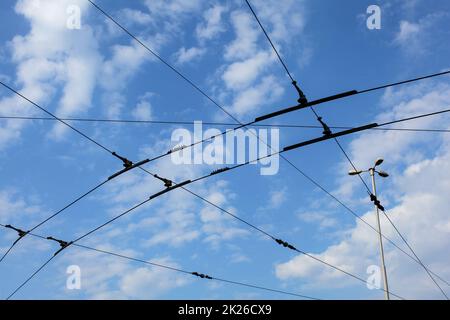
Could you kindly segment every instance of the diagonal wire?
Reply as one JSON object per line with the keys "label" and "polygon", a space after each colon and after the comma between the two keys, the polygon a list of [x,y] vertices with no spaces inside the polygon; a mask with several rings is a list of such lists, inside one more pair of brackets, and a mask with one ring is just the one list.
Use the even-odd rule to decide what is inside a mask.
{"label": "diagonal wire", "polygon": [[149,52],[161,62],[169,68],[189,84],[202,95],[219,108],[230,117],[236,121],[238,120],[230,113],[213,99],[203,90],[192,81],[183,74],[153,50],[144,43],[137,37],[121,24],[109,14],[105,11],[97,4],[90,0],[86,0],[91,4],[100,12],[113,22],[116,25],[142,46],[145,49]]}
{"label": "diagonal wire", "polygon": [[[197,89],[198,90],[210,100],[214,102],[211,98],[210,98],[202,91],[191,82],[186,77],[181,74],[171,66],[169,64],[168,66],[176,72],[183,78],[196,87]],[[234,119],[237,120],[225,110],[216,103],[215,104]],[[132,36],[143,45],[146,47],[146,46],[131,34],[125,29],[124,30]],[[98,6],[93,3],[92,1],[88,0],[91,3],[99,9],[105,14],[106,14],[105,12],[101,10]],[[114,21],[117,25],[123,29],[123,28],[121,25]],[[165,61],[160,58],[162,57],[157,56],[163,63]],[[147,50],[148,50],[154,54],[156,53],[152,52],[147,46]],[[109,18],[113,18],[111,17],[109,16]]]}
{"label": "diagonal wire", "polygon": [[49,115],[55,119],[71,129],[98,146],[103,149],[109,153],[113,153],[113,152],[102,144],[86,135],[78,129],[72,126],[65,121],[59,118],[55,115],[49,111],[39,105],[30,99],[26,97],[19,92],[2,81],[0,81],[0,84],[6,88],[30,103],[31,104],[38,108],[45,113]]}
{"label": "diagonal wire", "polygon": [[[81,244],[72,244],[76,247],[100,253],[131,261],[140,263],[181,273],[192,276],[194,274],[192,272],[182,269],[154,262],[136,258],[110,251],[102,249],[92,247]],[[321,300],[314,297],[282,290],[275,289],[263,286],[237,281],[221,278],[215,277],[211,277],[210,281],[212,280],[255,289],[278,293],[285,295],[293,296],[306,299],[315,300]],[[43,240],[47,240],[46,237],[32,233],[29,234],[32,236]],[[0,226],[4,227],[6,226],[0,223]],[[39,269],[42,270],[43,266]],[[36,273],[34,276],[38,275]],[[48,264],[49,262],[45,263]]]}
{"label": "diagonal wire", "polygon": [[271,39],[263,26],[254,10],[248,0],[245,0],[254,17],[259,25],[270,44],[273,50],[277,56],[280,62],[284,68],[287,74],[292,81],[293,82],[295,81],[288,69],[286,64],[281,57],[279,53]]}
{"label": "diagonal wire", "polygon": [[[286,69],[287,73],[293,82],[295,82],[287,68],[285,64],[279,55],[278,52],[266,31],[259,20],[255,12],[250,4],[248,0],[245,1],[253,14],[258,23],[279,59],[285,69]],[[425,270],[435,284],[442,293],[448,299],[447,295],[445,293],[433,277],[426,266],[422,262],[415,253],[402,235],[389,218],[388,218],[391,223],[397,232],[403,240]],[[389,87],[395,85],[403,84],[432,77],[433,76],[427,76],[409,80],[408,80],[392,84],[390,84],[362,91],[359,93],[364,93]],[[353,162],[348,155],[345,150],[339,142],[337,138],[332,139],[335,141],[339,148],[343,153],[348,162],[349,162],[355,171],[359,172]],[[366,182],[365,182],[360,173],[358,173],[358,177],[366,189],[366,190],[370,196],[372,193]],[[321,118],[312,105],[310,108],[313,113],[320,122]]]}
{"label": "diagonal wire", "polygon": [[[56,257],[58,253],[59,253],[68,247],[75,244],[81,240],[92,234],[100,229],[122,217],[145,204],[150,201],[153,197],[150,197],[120,214],[97,227],[80,236],[58,251],[48,260],[29,277],[17,288],[9,295],[7,299],[11,298],[17,292],[26,284],[38,274],[45,266],[49,264],[51,260]],[[305,255],[315,260],[340,272],[350,276],[366,284],[366,280],[343,269],[312,255],[305,252],[301,250],[294,248],[293,250],[297,252]],[[279,240],[274,236],[267,232],[257,228],[256,230],[260,231],[265,235],[278,242]],[[404,299],[404,298],[390,291],[389,292],[390,294],[400,299]],[[248,223],[246,224],[252,227],[252,224]],[[381,288],[378,290],[387,291]],[[242,221],[244,219],[239,219]]]}
{"label": "diagonal wire", "polygon": [[450,299],[449,298],[445,292],[437,282],[434,278],[433,276],[428,269],[417,255],[411,246],[406,239],[402,234],[397,227],[384,210],[383,211],[384,215],[388,220],[395,230],[400,237],[419,262],[420,264],[427,273],[428,275],[441,292],[448,301]]}

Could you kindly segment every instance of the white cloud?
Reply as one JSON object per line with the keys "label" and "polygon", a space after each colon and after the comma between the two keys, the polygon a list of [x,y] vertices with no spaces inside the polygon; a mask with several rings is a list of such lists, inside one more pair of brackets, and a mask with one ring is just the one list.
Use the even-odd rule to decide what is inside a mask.
{"label": "white cloud", "polygon": [[265,71],[269,65],[271,65],[275,58],[275,56],[269,52],[262,51],[257,53],[253,56],[245,60],[236,62],[228,65],[225,71],[222,76],[222,78],[228,88],[238,90],[246,87],[257,79],[263,71]]}
{"label": "white cloud", "polygon": [[421,30],[421,26],[419,24],[406,21],[402,20],[400,23],[400,29],[396,36],[395,41],[402,44],[406,44],[408,41],[412,41],[416,36],[420,34]]}
{"label": "white cloud", "polygon": [[269,200],[268,207],[269,209],[273,209],[281,207],[286,201],[287,197],[287,190],[288,189],[284,188],[280,190],[275,190],[270,192],[269,195]]}
{"label": "white cloud", "polygon": [[[68,16],[66,10],[69,5],[78,5],[83,12],[87,12],[89,8],[83,1],[60,1],[56,2],[45,0],[40,1],[38,7],[33,0],[20,0],[15,7],[17,13],[24,16],[30,22],[31,28],[27,35],[14,37],[11,43],[13,54],[13,60],[17,65],[17,81],[23,85],[22,90],[26,91],[28,87],[36,88],[48,86],[48,90],[56,90],[58,84],[63,86],[62,93],[56,113],[62,116],[68,116],[85,112],[91,105],[91,97],[96,84],[96,79],[101,61],[101,57],[98,52],[98,46],[92,30],[88,25],[83,25],[80,30],[71,30],[66,27]],[[56,125],[51,133],[52,137],[59,138],[62,132],[62,127]],[[37,103],[48,101],[51,96],[40,99],[34,95],[29,98],[37,98]]]}
{"label": "white cloud", "polygon": [[[183,275],[177,274],[171,270],[169,270],[157,267],[150,267],[139,268],[129,272],[121,279],[120,286],[121,291],[125,293],[130,298],[146,299],[157,298],[171,290],[184,286],[189,283],[187,276]],[[156,259],[151,261],[153,262],[169,266],[175,268],[180,267],[165,257],[164,259]]]}
{"label": "white cloud", "polygon": [[442,12],[438,12],[423,16],[416,22],[412,22],[405,20],[400,21],[399,30],[396,34],[393,42],[405,50],[408,55],[421,55],[435,47],[442,37],[446,37],[447,35],[442,33],[439,23],[446,25],[449,16],[448,13]]}
{"label": "white cloud", "polygon": [[[22,221],[26,216],[26,220],[34,220],[36,214],[40,212],[40,208],[36,205],[27,203],[26,199],[21,197],[15,192],[11,190],[0,190],[0,223],[5,224],[14,224],[15,221]],[[28,227],[31,221],[27,221]]]}
{"label": "white cloud", "polygon": [[222,21],[222,15],[227,11],[226,7],[222,5],[216,4],[211,8],[204,12],[203,17],[204,21],[196,26],[196,33],[197,37],[200,41],[209,40],[213,39],[219,34],[225,31],[225,27]]}
{"label": "white cloud", "polygon": [[146,25],[154,21],[151,15],[142,11],[128,8],[124,8],[126,9],[121,10],[121,14],[124,20],[128,23],[133,23],[141,25]]}
{"label": "white cloud", "polygon": [[319,228],[320,231],[320,229],[324,229],[331,228],[337,226],[338,222],[338,220],[332,217],[328,214],[325,212],[312,211],[308,211],[306,212],[302,212],[297,215],[300,220],[304,222],[309,223],[317,224]]}
{"label": "white cloud", "polygon": [[274,102],[284,94],[284,89],[279,84],[276,78],[272,76],[265,76],[259,84],[248,88],[238,93],[235,97],[231,107],[231,111],[235,114],[239,116],[245,115],[258,110],[264,106]]}
{"label": "white cloud", "polygon": [[137,120],[151,120],[152,118],[152,106],[149,100],[149,99],[152,95],[153,94],[148,92],[140,98],[139,101],[136,106],[132,111],[132,116]]}
{"label": "white cloud", "polygon": [[231,21],[233,26],[235,30],[236,37],[230,44],[226,46],[225,51],[225,58],[229,60],[236,59],[244,59],[248,58],[252,56],[258,51],[257,44],[257,40],[260,34],[260,32],[252,18],[249,14],[243,11],[235,11],[231,13]]}
{"label": "white cloud", "polygon": [[205,54],[206,53],[206,49],[205,48],[193,47],[187,49],[183,47],[179,49],[175,55],[177,64],[182,64],[193,61],[194,60],[199,58]]}

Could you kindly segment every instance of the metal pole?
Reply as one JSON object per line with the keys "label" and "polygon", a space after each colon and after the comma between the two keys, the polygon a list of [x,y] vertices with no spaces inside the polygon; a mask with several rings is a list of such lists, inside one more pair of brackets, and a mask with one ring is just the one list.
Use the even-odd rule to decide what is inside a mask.
{"label": "metal pole", "polygon": [[[375,205],[377,223],[378,227],[379,242],[380,248],[381,262],[383,281],[384,282],[385,298],[386,300],[390,300],[388,285],[387,275],[386,270],[384,256],[384,252],[382,240],[381,229],[379,214],[379,210],[377,206]],[[375,170],[376,169],[373,168],[369,169],[369,170],[372,180],[372,185],[373,193],[376,197],[377,196],[376,192],[375,177]]]}

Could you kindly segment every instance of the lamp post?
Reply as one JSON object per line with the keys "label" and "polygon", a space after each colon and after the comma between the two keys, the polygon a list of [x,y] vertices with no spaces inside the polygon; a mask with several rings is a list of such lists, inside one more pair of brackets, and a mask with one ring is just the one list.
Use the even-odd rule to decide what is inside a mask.
{"label": "lamp post", "polygon": [[[383,244],[382,237],[380,220],[379,215],[379,207],[375,204],[375,209],[378,231],[379,242],[380,250],[381,262],[383,282],[384,283],[385,297],[386,300],[390,300],[388,284],[386,269],[385,264]],[[375,197],[377,196],[375,178],[375,173],[384,178],[390,176],[385,172],[375,168],[383,163],[384,159],[378,158],[373,166],[367,170],[355,170],[349,171],[349,175],[358,175],[364,172],[369,172],[372,182],[372,192]]]}

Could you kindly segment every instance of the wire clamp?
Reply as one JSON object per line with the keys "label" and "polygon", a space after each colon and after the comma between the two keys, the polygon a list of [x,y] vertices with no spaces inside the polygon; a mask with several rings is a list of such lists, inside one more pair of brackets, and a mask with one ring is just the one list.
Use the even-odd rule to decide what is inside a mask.
{"label": "wire clamp", "polygon": [[322,117],[318,116],[320,117],[317,117],[318,122],[319,121],[323,128],[323,135],[328,136],[332,135],[332,132],[328,125],[324,122]]}
{"label": "wire clamp", "polygon": [[220,168],[215,170],[210,173],[211,176],[214,175],[230,170],[230,168],[228,167],[223,167],[225,168]]}
{"label": "wire clamp", "polygon": [[284,241],[280,239],[274,239],[278,244],[295,251],[297,250],[296,248],[287,242]]}
{"label": "wire clamp", "polygon": [[112,155],[121,160],[123,163],[124,168],[129,168],[133,166],[133,162],[124,157],[121,156],[116,153],[117,152],[112,152]]}
{"label": "wire clamp", "polygon": [[167,188],[169,188],[173,186],[173,182],[171,180],[164,178],[161,177],[156,174],[155,173],[154,177],[164,182],[164,186]]}
{"label": "wire clamp", "polygon": [[73,243],[73,241],[69,242],[68,242],[54,238],[50,236],[51,237],[47,237],[46,239],[54,241],[59,243],[59,244],[61,248],[56,252],[55,252],[54,256],[55,256],[65,249]]}
{"label": "wire clamp", "polygon": [[180,151],[186,148],[188,148],[184,145],[179,145],[177,146],[176,146],[171,149],[166,153],[169,154],[179,151]]}
{"label": "wire clamp", "polygon": [[208,279],[212,280],[213,278],[210,276],[196,272],[192,272],[191,274],[195,276],[199,277],[203,279]]}
{"label": "wire clamp", "polygon": [[299,105],[306,106],[308,102],[308,101],[302,90],[299,87],[296,81],[294,80],[292,83],[297,91],[299,95],[299,99],[297,101],[301,104]]}
{"label": "wire clamp", "polygon": [[375,205],[379,210],[383,211],[385,210],[384,206],[382,206],[380,202],[374,194],[370,194],[370,199]]}
{"label": "wire clamp", "polygon": [[29,233],[31,231],[24,231],[18,228],[14,227],[13,226],[8,224],[9,225],[5,225],[5,227],[16,231],[18,234],[19,238],[14,241],[13,245],[14,245]]}

